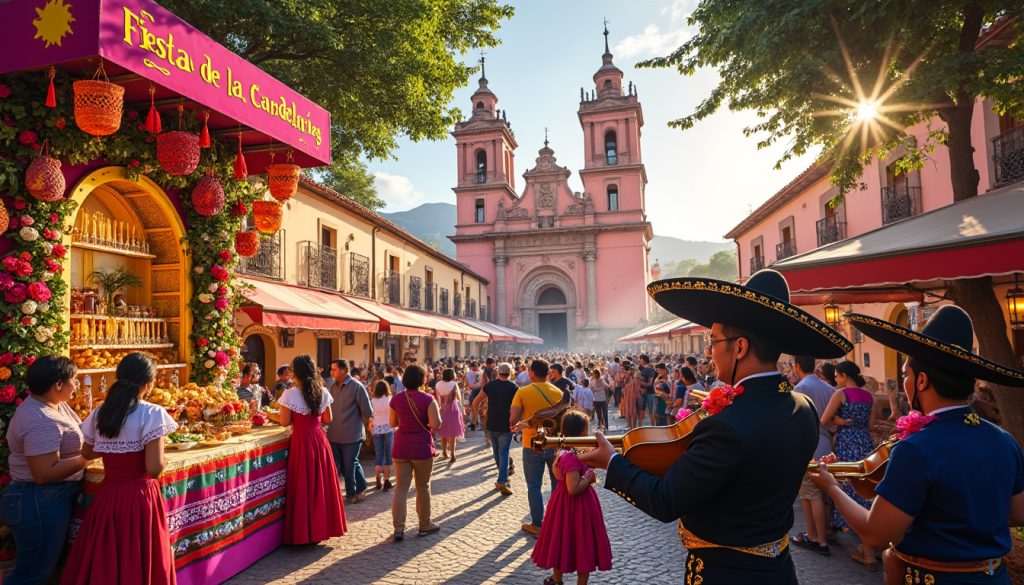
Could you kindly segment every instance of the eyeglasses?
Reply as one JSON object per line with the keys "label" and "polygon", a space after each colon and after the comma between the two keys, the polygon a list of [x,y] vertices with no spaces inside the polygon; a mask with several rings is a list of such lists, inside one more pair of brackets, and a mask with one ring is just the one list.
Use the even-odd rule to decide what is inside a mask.
{"label": "eyeglasses", "polygon": [[718,339],[708,336],[706,340],[710,348],[710,346],[716,343],[729,341],[737,339],[742,336],[735,336]]}

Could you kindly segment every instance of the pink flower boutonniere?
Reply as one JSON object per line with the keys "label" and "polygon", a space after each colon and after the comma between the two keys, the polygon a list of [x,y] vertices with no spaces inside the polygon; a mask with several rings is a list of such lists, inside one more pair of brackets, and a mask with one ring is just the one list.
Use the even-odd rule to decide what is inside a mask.
{"label": "pink flower boutonniere", "polygon": [[905,439],[912,434],[921,430],[938,419],[933,415],[925,415],[917,411],[911,411],[908,415],[899,417],[896,424],[897,432],[893,435],[901,439]]}
{"label": "pink flower boutonniere", "polygon": [[735,398],[743,394],[744,388],[741,386],[732,387],[727,385],[712,389],[702,403],[702,408],[707,412],[709,416],[716,415],[732,404]]}
{"label": "pink flower boutonniere", "polygon": [[693,413],[692,409],[686,408],[682,408],[677,412],[675,417],[677,421],[682,420]]}

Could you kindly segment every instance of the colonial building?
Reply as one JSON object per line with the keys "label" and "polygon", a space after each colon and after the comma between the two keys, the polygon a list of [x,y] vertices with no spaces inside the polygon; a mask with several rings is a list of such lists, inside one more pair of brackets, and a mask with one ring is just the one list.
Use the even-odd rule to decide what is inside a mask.
{"label": "colonial building", "polygon": [[647,257],[653,230],[645,215],[644,192],[647,180],[641,154],[642,109],[632,82],[624,91],[623,72],[613,64],[605,29],[605,51],[602,65],[593,76],[594,90],[582,90],[578,117],[583,131],[584,167],[580,172],[584,191],[576,193],[569,185],[570,170],[558,164],[546,138],[533,167],[522,175],[526,183],[518,193],[515,182],[515,151],[518,146],[504,112],[497,110],[498,98],[491,90],[483,71],[472,100],[472,116],[454,128],[457,149],[457,218],[456,235],[457,259],[488,281],[485,294],[499,325],[509,325],[543,337],[546,347],[610,347],[616,338],[646,322],[650,302],[644,288],[649,280]]}

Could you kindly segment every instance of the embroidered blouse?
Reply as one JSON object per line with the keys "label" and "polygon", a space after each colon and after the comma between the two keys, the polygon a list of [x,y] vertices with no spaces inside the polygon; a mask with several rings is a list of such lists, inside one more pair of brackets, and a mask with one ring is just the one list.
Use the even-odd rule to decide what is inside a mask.
{"label": "embroidered blouse", "polygon": [[[299,387],[292,387],[285,390],[278,401],[280,405],[286,407],[290,410],[297,413],[307,415],[312,414]],[[333,402],[333,398],[330,392],[323,388],[319,410],[316,414],[321,414]]]}
{"label": "embroidered blouse", "polygon": [[100,453],[121,454],[142,451],[149,442],[174,432],[179,427],[164,408],[141,400],[137,407],[129,413],[117,436],[112,438],[101,435],[97,428],[97,417],[105,406],[101,406],[90,413],[82,425],[82,431],[85,443],[91,444],[95,452]]}

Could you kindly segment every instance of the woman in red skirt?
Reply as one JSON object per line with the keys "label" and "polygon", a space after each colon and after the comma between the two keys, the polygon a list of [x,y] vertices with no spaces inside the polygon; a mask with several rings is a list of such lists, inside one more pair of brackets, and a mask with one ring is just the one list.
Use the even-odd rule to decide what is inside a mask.
{"label": "woman in red skirt", "polygon": [[289,451],[287,474],[284,543],[289,544],[310,544],[343,535],[347,528],[337,472],[331,449],[321,425],[328,424],[332,419],[331,403],[333,399],[327,390],[309,355],[299,355],[291,362],[295,385],[285,390],[278,401],[281,408],[278,422],[283,426],[293,425]]}

